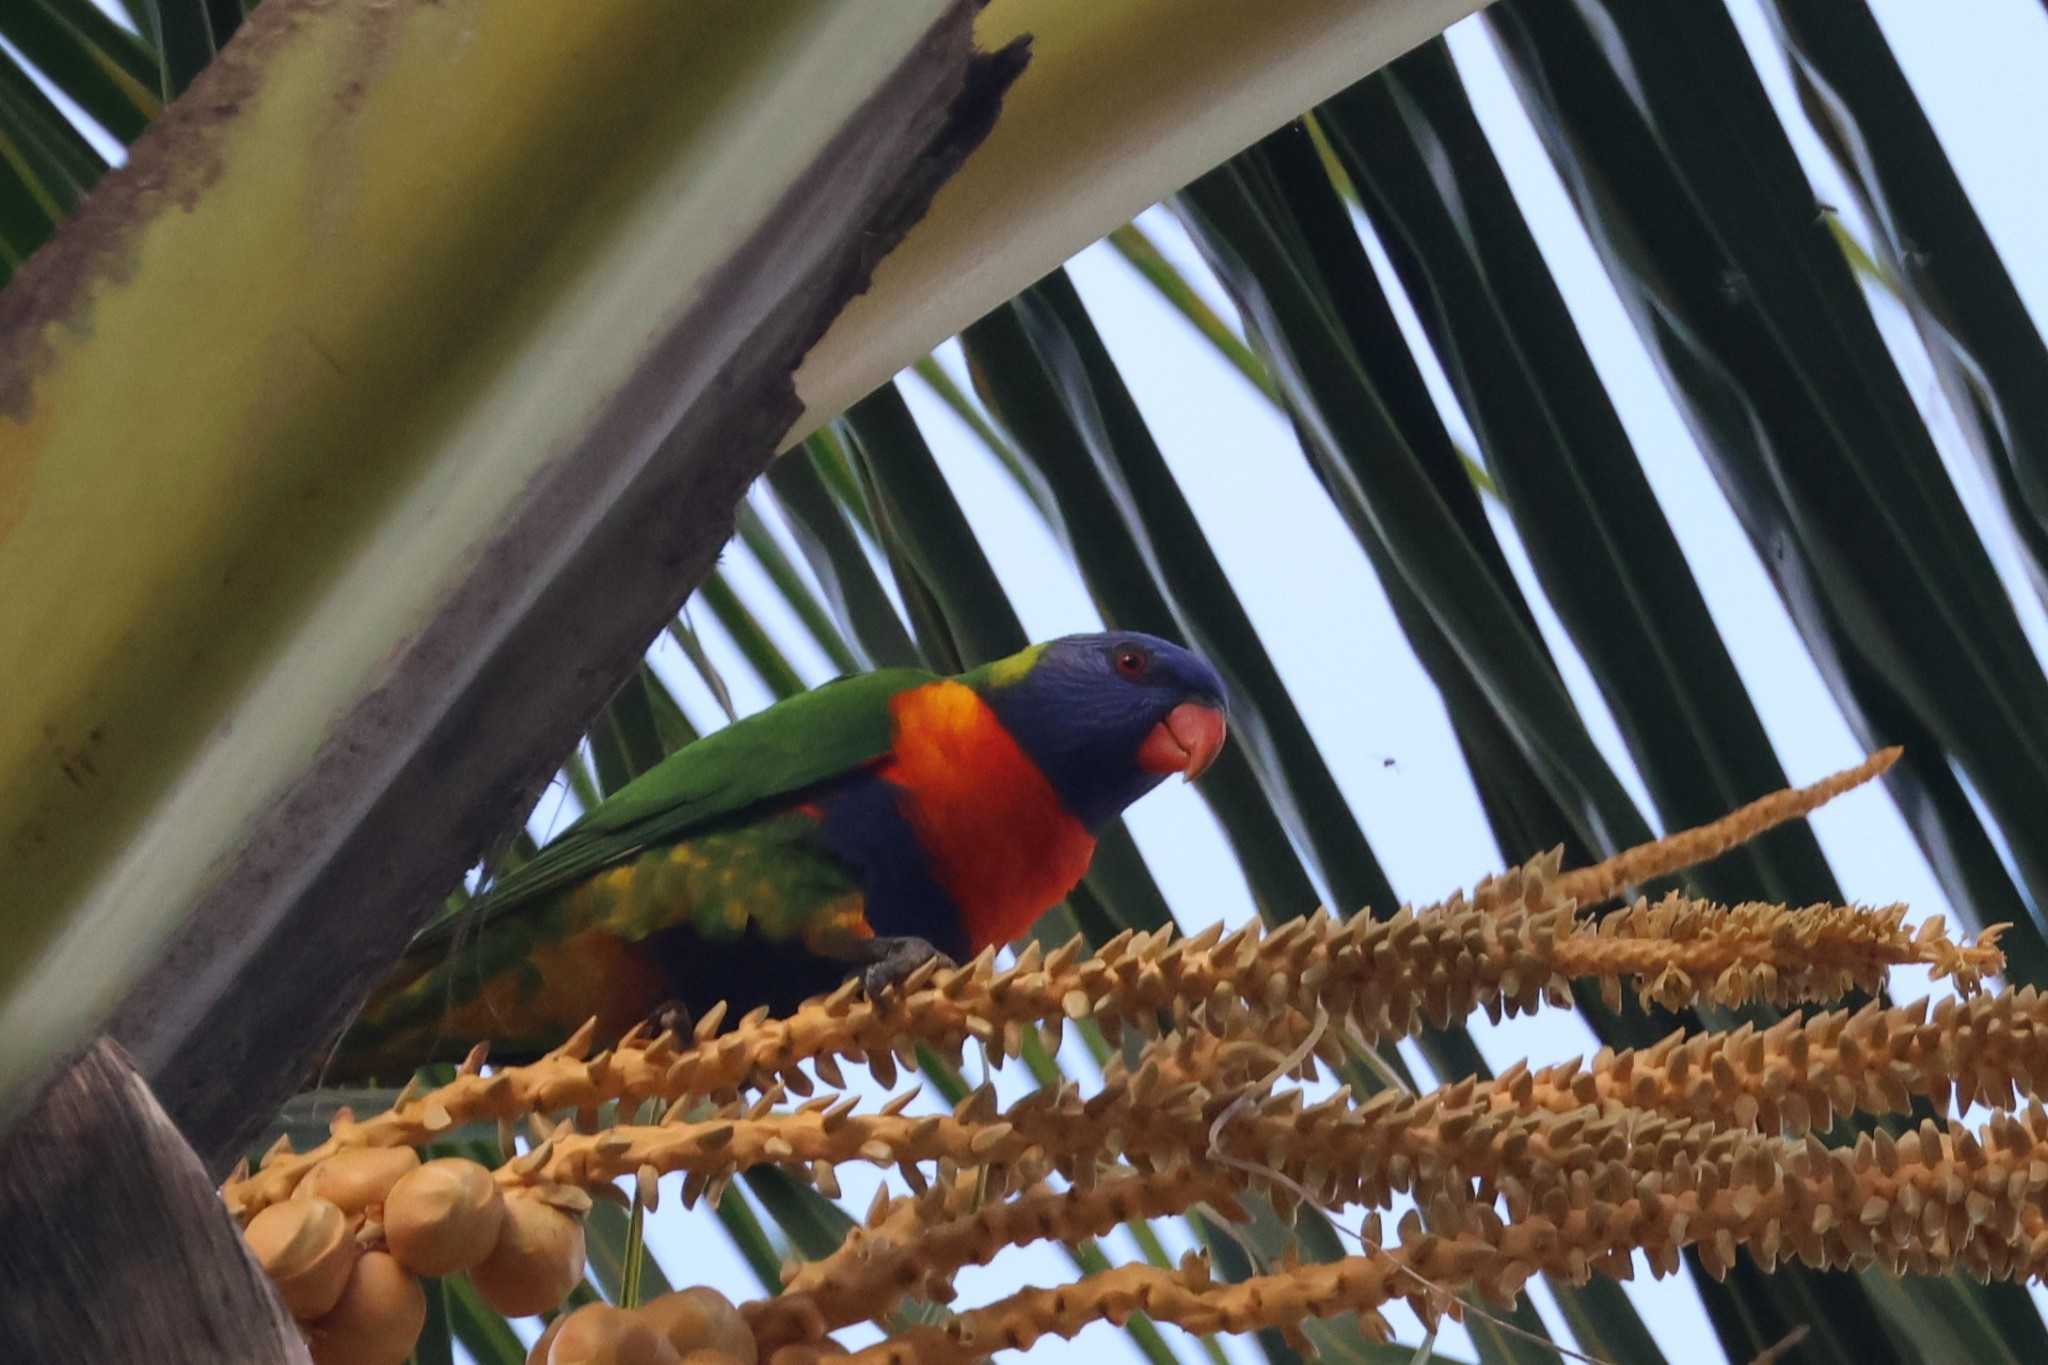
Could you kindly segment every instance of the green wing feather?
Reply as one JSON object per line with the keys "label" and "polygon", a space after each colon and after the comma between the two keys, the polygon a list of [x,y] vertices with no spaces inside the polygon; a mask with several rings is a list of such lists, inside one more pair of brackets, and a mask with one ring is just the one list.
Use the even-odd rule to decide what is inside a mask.
{"label": "green wing feather", "polygon": [[891,740],[890,698],[900,692],[938,680],[934,674],[914,669],[890,669],[836,679],[687,745],[610,796],[479,897],[430,924],[415,941],[416,948],[453,934],[460,925],[496,916],[574,885],[651,847],[676,841],[723,818],[846,774],[887,754]]}

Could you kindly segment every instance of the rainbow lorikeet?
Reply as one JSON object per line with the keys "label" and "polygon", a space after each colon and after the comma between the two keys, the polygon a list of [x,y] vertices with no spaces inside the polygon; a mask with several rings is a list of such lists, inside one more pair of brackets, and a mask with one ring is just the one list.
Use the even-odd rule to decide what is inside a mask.
{"label": "rainbow lorikeet", "polygon": [[1224,689],[1215,671],[1193,652],[1149,635],[1120,632],[1063,637],[952,678],[901,668],[838,679],[690,744],[612,795],[483,894],[422,932],[344,1041],[329,1074],[339,1079],[398,1074],[490,1039],[493,1057],[512,1060],[553,1046],[593,1015],[605,1040],[642,1021],[727,1001],[733,1017],[759,1003],[783,1010],[860,972],[878,990],[937,952],[957,960],[1017,937],[1080,881],[1102,826],[1174,771],[1193,779],[1213,762],[1226,737]]}

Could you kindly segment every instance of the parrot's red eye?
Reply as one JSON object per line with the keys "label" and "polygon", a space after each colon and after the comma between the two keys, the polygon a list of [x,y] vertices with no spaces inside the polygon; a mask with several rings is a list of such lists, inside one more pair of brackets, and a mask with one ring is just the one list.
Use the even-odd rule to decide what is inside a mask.
{"label": "parrot's red eye", "polygon": [[1114,666],[1120,674],[1128,678],[1137,678],[1145,673],[1149,660],[1143,651],[1133,648],[1125,647],[1115,651],[1113,657]]}

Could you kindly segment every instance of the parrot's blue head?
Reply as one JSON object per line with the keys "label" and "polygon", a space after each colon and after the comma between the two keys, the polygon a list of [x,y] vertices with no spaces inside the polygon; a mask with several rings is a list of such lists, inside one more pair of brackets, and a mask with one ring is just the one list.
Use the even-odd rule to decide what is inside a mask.
{"label": "parrot's blue head", "polygon": [[1146,633],[1118,631],[1066,636],[1028,649],[977,672],[973,681],[1006,730],[1047,777],[1067,811],[1093,832],[1175,771],[1192,780],[1215,761],[1227,735],[1227,703],[1224,684],[1212,666],[1190,650]]}

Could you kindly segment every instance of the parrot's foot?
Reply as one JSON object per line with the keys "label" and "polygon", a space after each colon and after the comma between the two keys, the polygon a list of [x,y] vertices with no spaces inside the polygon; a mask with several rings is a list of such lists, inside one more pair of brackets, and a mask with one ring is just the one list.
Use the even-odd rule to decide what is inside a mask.
{"label": "parrot's foot", "polygon": [[859,961],[866,962],[860,977],[864,992],[872,1000],[878,1000],[927,962],[935,959],[945,965],[953,965],[951,959],[925,939],[912,936],[874,938],[863,944]]}

